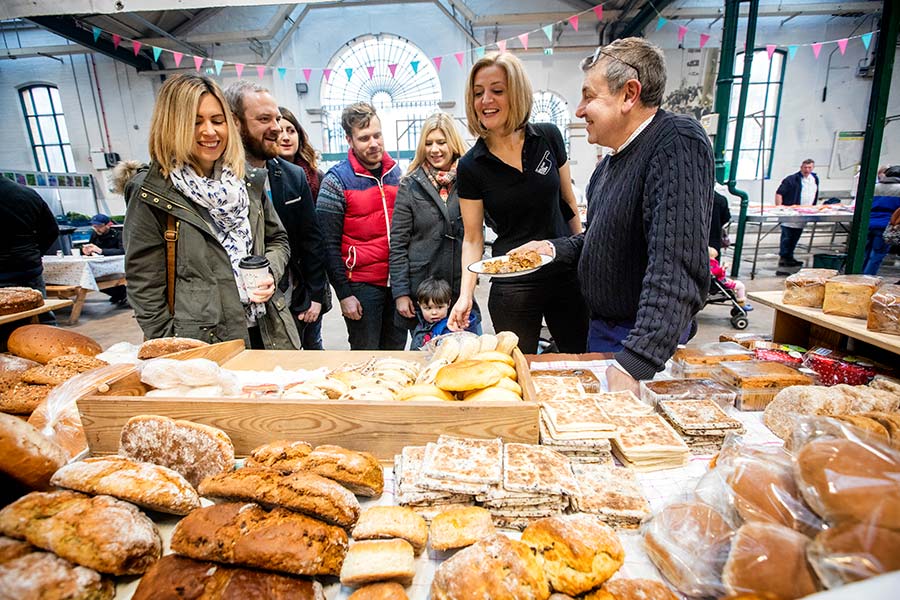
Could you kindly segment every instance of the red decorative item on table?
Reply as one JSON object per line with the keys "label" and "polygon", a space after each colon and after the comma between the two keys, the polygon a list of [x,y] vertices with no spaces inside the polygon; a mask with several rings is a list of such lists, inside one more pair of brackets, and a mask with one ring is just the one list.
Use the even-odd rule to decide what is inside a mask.
{"label": "red decorative item on table", "polygon": [[818,347],[806,353],[803,359],[803,365],[813,370],[818,374],[821,384],[826,385],[846,384],[853,385],[867,385],[878,373],[884,373],[888,370],[881,365],[863,357],[847,355],[838,351],[825,348]]}
{"label": "red decorative item on table", "polygon": [[753,348],[754,356],[757,360],[772,361],[790,365],[799,366],[802,362],[807,349],[799,346],[769,342],[756,342]]}

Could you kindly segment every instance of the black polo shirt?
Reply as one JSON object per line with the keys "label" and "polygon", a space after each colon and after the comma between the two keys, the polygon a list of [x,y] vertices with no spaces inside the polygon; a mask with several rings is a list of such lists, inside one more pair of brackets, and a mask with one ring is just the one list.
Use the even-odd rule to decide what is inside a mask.
{"label": "black polo shirt", "polygon": [[559,168],[567,163],[567,156],[563,139],[559,129],[552,123],[526,124],[522,158],[522,172],[505,163],[490,152],[484,140],[480,139],[460,160],[458,166],[458,194],[461,199],[482,200],[486,217],[492,221],[492,227],[498,235],[493,245],[493,256],[500,256],[512,249],[532,240],[551,239],[568,235],[569,231],[561,207]]}

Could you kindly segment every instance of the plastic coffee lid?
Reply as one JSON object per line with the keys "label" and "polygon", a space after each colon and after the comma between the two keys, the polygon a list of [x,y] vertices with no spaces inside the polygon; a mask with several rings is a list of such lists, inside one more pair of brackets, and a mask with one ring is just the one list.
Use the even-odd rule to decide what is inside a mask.
{"label": "plastic coffee lid", "polygon": [[239,265],[240,268],[249,269],[265,268],[269,266],[269,262],[267,258],[263,256],[251,255],[252,256],[247,256],[241,259]]}

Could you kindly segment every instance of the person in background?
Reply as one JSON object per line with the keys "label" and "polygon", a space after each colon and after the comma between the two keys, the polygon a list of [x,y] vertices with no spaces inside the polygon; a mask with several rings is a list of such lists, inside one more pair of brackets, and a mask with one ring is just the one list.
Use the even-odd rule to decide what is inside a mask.
{"label": "person in background", "polygon": [[[728,189],[716,183],[716,188],[714,192],[713,205],[710,221],[709,242],[709,246],[715,249],[718,255],[721,255],[722,248],[726,246],[726,237],[724,228],[731,219],[731,215],[727,198],[724,193]],[[720,193],[720,189],[724,192]]]}
{"label": "person in background", "polygon": [[[272,204],[255,192],[257,183],[243,180],[247,167],[239,128],[221,89],[212,79],[193,73],[169,77],[159,90],[150,125],[149,140],[150,166],[138,169],[130,179],[128,170],[120,172],[127,204],[125,234],[125,261],[130,304],[147,339],[171,336],[189,337],[209,342],[239,339],[253,349],[299,349],[299,338],[285,300],[275,284],[288,267],[290,243]],[[250,255],[264,257],[268,261],[269,275],[255,287],[245,287],[239,268],[240,260]]]}
{"label": "person in background", "polygon": [[290,294],[289,308],[300,336],[310,323],[314,323],[319,317],[326,284],[321,237],[315,214],[314,198],[302,169],[279,157],[279,139],[281,135],[280,116],[277,103],[267,89],[251,81],[239,80],[229,85],[224,92],[231,111],[237,120],[247,160],[248,192],[273,205],[290,241],[290,259],[287,271],[278,284],[281,291]]}
{"label": "person in background", "polygon": [[[434,338],[452,332],[448,326],[448,313],[452,296],[452,290],[450,284],[445,280],[428,277],[417,286],[416,297],[419,309],[417,313],[417,323],[412,333],[412,340],[409,350],[419,350]],[[477,334],[478,325],[473,314],[470,318],[469,326],[466,330]]]}
{"label": "person in background", "polygon": [[739,305],[747,311],[753,310],[753,307],[747,302],[745,285],[741,281],[728,278],[725,269],[717,259],[719,255],[718,251],[714,248],[710,246],[708,249],[710,270],[711,275],[727,289],[734,292],[735,298]]}
{"label": "person in background", "polygon": [[[415,156],[400,183],[392,218],[390,248],[390,273],[391,287],[398,316],[406,321],[400,323],[412,331],[418,322],[415,306],[412,299],[413,293],[423,281],[431,277],[449,282],[451,293],[450,305],[459,297],[461,277],[461,258],[463,231],[456,181],[458,160],[467,150],[451,115],[439,112],[430,116],[424,121]],[[477,305],[472,311],[476,323],[481,323]]]}
{"label": "person in background", "polygon": [[[807,158],[802,163],[799,171],[784,178],[776,191],[775,202],[776,206],[813,205],[817,203],[819,187],[819,178],[814,172],[815,163],[812,158]],[[780,251],[778,267],[794,267],[801,266],[805,263],[794,258],[794,252],[803,231],[803,224],[790,223],[781,225]]]}
{"label": "person in background", "polygon": [[[122,239],[118,230],[113,227],[113,223],[109,216],[99,213],[92,217],[90,223],[93,230],[88,243],[81,248],[82,254],[89,256],[95,255],[110,256],[119,256],[125,253]],[[110,296],[109,302],[121,307],[128,307],[126,286],[121,285],[101,290],[105,294]]]}
{"label": "person in background", "polygon": [[332,167],[322,180],[316,209],[324,239],[329,280],[338,297],[347,328],[351,350],[401,350],[406,346],[407,330],[394,322],[394,304],[389,283],[390,226],[400,177],[399,166],[384,149],[380,120],[371,104],[360,102],[346,107],[342,114],[342,124],[349,147],[347,159]]}
{"label": "person in background", "polygon": [[862,274],[871,275],[877,275],[882,262],[890,250],[890,246],[885,241],[883,236],[886,228],[892,221],[892,216],[900,207],[900,164],[886,168],[881,178],[875,185],[871,208]]}
{"label": "person in background", "polygon": [[[281,115],[281,134],[278,139],[278,152],[281,158],[303,169],[308,181],[313,203],[315,205],[321,180],[324,175],[322,171],[317,169],[316,152],[308,142],[308,137],[291,111],[284,107],[277,107]],[[322,337],[322,318],[332,307],[332,299],[326,276],[324,288],[322,292],[321,309],[315,321],[298,320],[302,348],[309,350],[320,350],[324,349]],[[324,257],[322,263],[324,269]]]}
{"label": "person in background", "polygon": [[[563,138],[557,127],[549,123],[529,124],[533,98],[532,89],[522,64],[512,53],[502,53],[481,58],[472,67],[466,85],[466,112],[469,131],[478,138],[474,147],[460,159],[458,167],[459,202],[464,228],[461,269],[462,273],[460,296],[452,310],[449,322],[451,329],[462,330],[468,326],[478,276],[465,268],[483,257],[485,217],[489,217],[497,234],[493,247],[493,256],[501,256],[530,240],[581,233],[582,226],[571,184],[571,175]],[[573,264],[552,263],[529,275],[492,280],[488,306],[495,331],[512,331],[518,335],[521,351],[536,354],[543,320],[561,353],[584,352],[588,317]]]}

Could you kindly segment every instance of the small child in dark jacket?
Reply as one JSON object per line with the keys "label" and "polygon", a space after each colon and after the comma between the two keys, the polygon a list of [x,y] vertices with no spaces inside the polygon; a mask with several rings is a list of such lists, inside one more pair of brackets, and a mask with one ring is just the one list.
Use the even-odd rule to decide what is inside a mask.
{"label": "small child in dark jacket", "polygon": [[[420,283],[416,291],[417,301],[419,308],[417,312],[418,323],[413,332],[410,350],[419,350],[433,338],[452,332],[447,325],[449,308],[452,297],[451,287],[447,281],[429,277]],[[473,312],[470,314],[468,331],[476,333],[479,325],[477,316]]]}

